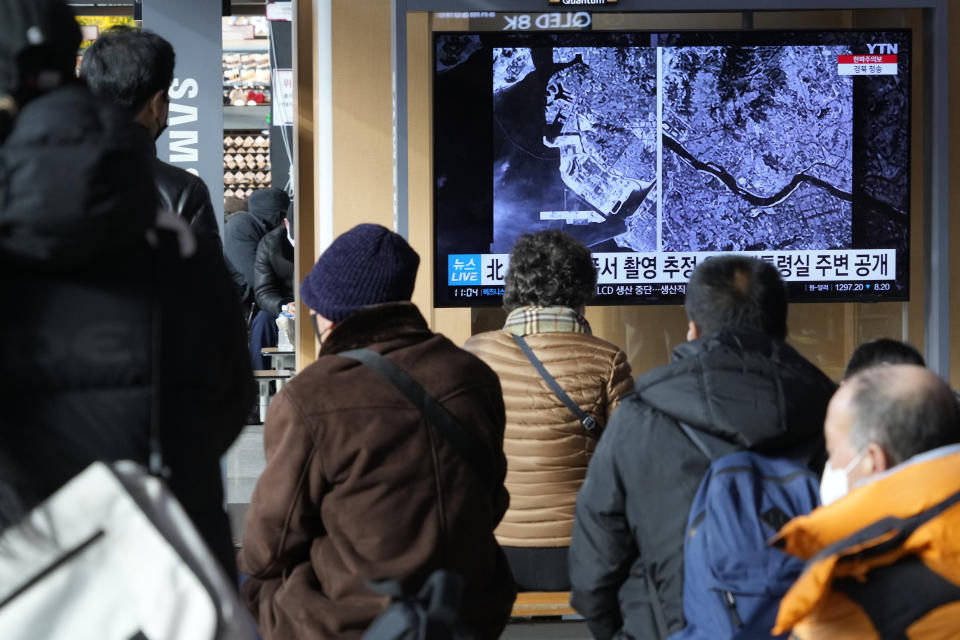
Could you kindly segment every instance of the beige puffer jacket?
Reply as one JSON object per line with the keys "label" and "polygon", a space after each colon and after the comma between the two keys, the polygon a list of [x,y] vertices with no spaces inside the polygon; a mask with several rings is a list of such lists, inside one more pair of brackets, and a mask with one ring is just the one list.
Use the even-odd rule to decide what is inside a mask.
{"label": "beige puffer jacket", "polygon": [[[516,344],[508,331],[499,330],[475,335],[463,347],[485,361],[499,376],[503,392],[507,421],[504,442],[507,465],[506,486],[510,493],[510,507],[495,532],[500,545],[516,547],[562,547],[570,544],[576,498],[597,440],[585,431],[579,421],[553,392]],[[553,332],[528,335],[524,338],[549,372],[577,405],[604,427],[623,394],[633,389],[633,379],[624,352],[614,345],[588,334],[569,332]]]}

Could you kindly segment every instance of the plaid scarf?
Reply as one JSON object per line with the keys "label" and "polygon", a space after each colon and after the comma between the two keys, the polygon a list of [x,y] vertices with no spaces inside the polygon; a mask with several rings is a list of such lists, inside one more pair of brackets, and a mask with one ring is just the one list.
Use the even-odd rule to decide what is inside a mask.
{"label": "plaid scarf", "polygon": [[589,324],[584,317],[571,308],[562,306],[543,307],[525,306],[511,311],[507,317],[503,329],[515,335],[523,336],[540,333],[561,332],[592,334]]}

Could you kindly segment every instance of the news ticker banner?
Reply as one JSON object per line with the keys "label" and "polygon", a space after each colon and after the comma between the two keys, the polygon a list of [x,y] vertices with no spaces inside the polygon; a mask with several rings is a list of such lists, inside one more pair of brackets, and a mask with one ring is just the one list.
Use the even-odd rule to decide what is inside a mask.
{"label": "news ticker banner", "polygon": [[[850,249],[846,250],[810,250],[763,252],[739,252],[735,254],[755,257],[773,264],[786,282],[822,282],[891,281],[896,279],[896,249]],[[593,253],[593,260],[598,272],[598,285],[617,285],[685,283],[699,263],[714,256],[733,255],[728,252],[626,253]],[[448,286],[502,286],[509,261],[509,254],[449,254],[448,259]]]}

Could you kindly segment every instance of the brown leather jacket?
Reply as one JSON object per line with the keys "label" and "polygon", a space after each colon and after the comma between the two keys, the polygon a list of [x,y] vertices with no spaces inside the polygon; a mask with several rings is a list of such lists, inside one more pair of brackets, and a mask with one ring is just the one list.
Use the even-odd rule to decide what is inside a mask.
{"label": "brown leather jacket", "polygon": [[[256,486],[247,519],[240,565],[251,577],[241,590],[266,639],[357,638],[388,602],[368,589],[366,581],[390,576],[414,592],[434,569],[445,568],[461,574],[466,581],[461,620],[480,638],[497,638],[505,625],[516,592],[513,580],[492,532],[507,507],[508,497],[502,485],[505,469],[502,447],[504,411],[498,378],[483,362],[430,330],[413,304],[392,303],[366,308],[337,325],[324,342],[318,360],[285,385],[273,401],[266,420],[264,436],[267,466]],[[496,486],[487,485],[403,395],[368,367],[336,353],[365,346],[389,357],[491,448]]]}
{"label": "brown leather jacket", "polygon": [[[506,407],[507,423],[504,444],[508,467],[506,484],[511,496],[510,508],[496,531],[497,540],[506,547],[569,547],[573,523],[576,497],[585,476],[597,440],[588,434],[575,416],[549,388],[506,329],[475,335],[463,346],[484,360],[499,375]],[[624,352],[614,345],[589,334],[568,332],[526,334],[525,340],[550,373],[574,402],[603,428],[622,396],[633,389],[633,379]]]}

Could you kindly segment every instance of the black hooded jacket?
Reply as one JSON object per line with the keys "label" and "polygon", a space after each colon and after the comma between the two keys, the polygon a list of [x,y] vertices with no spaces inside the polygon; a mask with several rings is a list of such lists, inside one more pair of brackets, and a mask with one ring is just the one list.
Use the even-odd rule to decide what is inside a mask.
{"label": "black hooded jacket", "polygon": [[24,106],[12,132],[0,149],[0,270],[5,311],[0,320],[0,448],[19,464],[20,493],[36,502],[51,493],[94,460],[147,460],[150,425],[156,423],[172,490],[227,570],[235,571],[229,525],[224,511],[219,459],[239,433],[253,399],[244,328],[222,259],[208,243],[198,244],[186,224],[169,214],[157,215],[152,145],[144,129],[129,122],[129,116],[96,100],[79,84],[61,88]]}
{"label": "black hooded jacket", "polygon": [[254,271],[254,289],[257,306],[275,316],[279,314],[283,305],[294,301],[293,283],[294,269],[294,247],[288,241],[286,227],[280,226],[267,234],[258,246]]}
{"label": "black hooded jacket", "polygon": [[646,581],[650,577],[662,604],[666,626],[671,634],[682,629],[683,545],[688,515],[698,487],[709,462],[677,425],[681,421],[696,429],[760,453],[796,457],[801,451],[822,463],[822,427],[827,405],[836,385],[786,343],[755,332],[725,332],[678,346],[672,363],[653,370],[637,379],[635,393],[625,399],[612,417],[592,459],[577,501],[570,557],[572,604],[585,617],[596,639],[617,638],[655,639],[659,637]]}
{"label": "black hooded jacket", "polygon": [[254,300],[255,277],[254,270],[258,245],[267,233],[281,224],[290,201],[280,189],[271,188],[255,191],[248,200],[248,212],[241,211],[230,217],[224,228],[224,253],[237,291],[242,301],[248,303]]}

